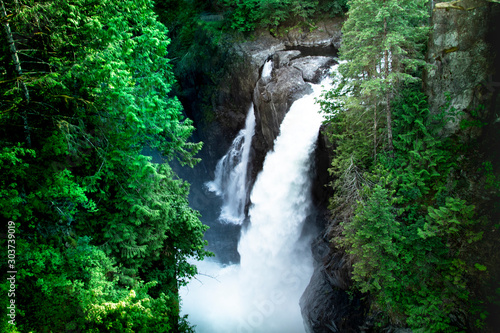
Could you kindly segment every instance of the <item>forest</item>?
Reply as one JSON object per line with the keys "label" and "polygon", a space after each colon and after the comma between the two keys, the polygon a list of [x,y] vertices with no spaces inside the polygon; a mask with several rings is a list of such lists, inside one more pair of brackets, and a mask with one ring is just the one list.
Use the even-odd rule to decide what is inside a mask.
{"label": "forest", "polygon": [[[197,167],[204,143],[193,137],[198,125],[205,126],[217,116],[203,108],[197,115],[183,106],[187,95],[181,83],[191,63],[215,56],[220,45],[252,41],[264,32],[278,38],[292,29],[313,32],[318,21],[339,18],[343,21],[335,88],[323,92],[318,102],[325,117],[322,132],[328,140],[328,241],[332,250],[348,258],[349,294],[366,304],[364,315],[372,323],[368,332],[396,332],[398,328],[419,332],[494,332],[500,310],[500,103],[498,85],[481,85],[474,91],[475,101],[467,108],[456,108],[452,91],[440,96],[447,102],[437,108],[428,93],[433,67],[427,54],[432,33],[433,1],[413,0],[1,0],[0,65],[0,196],[2,265],[0,332],[197,332],[183,311],[179,290],[198,274],[195,263],[213,256],[204,237],[207,227],[189,201],[191,184],[179,176],[177,171]],[[441,2],[442,10],[470,13],[482,5],[498,17],[500,1],[467,0]],[[487,45],[493,82],[500,81],[498,47]],[[213,90],[221,83],[224,65],[213,75]],[[161,156],[161,162],[153,161],[150,150]],[[489,36],[500,33],[497,23]],[[210,40],[210,45],[199,44],[202,38]],[[442,56],[458,51],[447,48]]]}

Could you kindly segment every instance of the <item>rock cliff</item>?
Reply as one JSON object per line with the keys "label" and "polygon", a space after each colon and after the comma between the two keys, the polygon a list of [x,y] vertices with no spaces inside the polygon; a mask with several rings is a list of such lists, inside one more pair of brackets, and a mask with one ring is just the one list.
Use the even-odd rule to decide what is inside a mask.
{"label": "rock cliff", "polygon": [[[257,123],[253,157],[254,165],[253,176],[260,170],[266,152],[272,148],[274,140],[279,132],[279,126],[292,102],[310,90],[308,82],[318,82],[319,78],[333,61],[340,39],[341,19],[318,22],[316,30],[305,32],[298,28],[292,29],[283,35],[275,36],[266,31],[258,31],[254,40],[238,42],[226,37],[216,37],[202,29],[197,32],[197,40],[177,66],[176,72],[181,86],[181,98],[188,116],[194,120],[197,129],[196,138],[206,143],[201,153],[203,168],[208,173],[213,172],[216,162],[225,152],[238,131],[244,126],[245,117],[251,103],[255,104]],[[274,60],[273,76],[269,78],[261,80],[260,75],[263,65],[269,58]]]}
{"label": "rock cliff", "polygon": [[[463,117],[478,109],[478,105],[483,105],[485,112],[494,105],[500,84],[499,74],[494,72],[497,66],[494,54],[498,52],[498,33],[499,5],[485,0],[463,0],[451,2],[436,3],[433,10],[432,21],[432,32],[429,38],[427,60],[431,67],[427,71],[425,79],[425,89],[428,96],[431,110],[436,113],[447,104],[447,94],[452,107],[460,111],[465,111]],[[447,129],[449,133],[456,131],[460,118],[457,118],[455,122],[450,122]]]}

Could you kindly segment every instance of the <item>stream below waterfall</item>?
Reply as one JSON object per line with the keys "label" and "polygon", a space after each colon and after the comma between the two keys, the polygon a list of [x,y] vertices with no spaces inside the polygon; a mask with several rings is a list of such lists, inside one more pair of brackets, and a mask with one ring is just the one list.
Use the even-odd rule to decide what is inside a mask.
{"label": "stream below waterfall", "polygon": [[[218,162],[215,179],[207,184],[207,188],[223,199],[219,223],[241,224],[245,218],[249,222],[242,227],[238,248],[240,259],[238,264],[222,264],[211,258],[197,264],[199,275],[180,291],[183,302],[182,310],[199,333],[238,333],[242,332],[292,333],[305,331],[299,305],[299,300],[313,272],[313,262],[310,248],[311,236],[303,233],[304,224],[313,212],[311,190],[315,144],[323,118],[319,112],[320,106],[314,102],[330,79],[325,79],[321,84],[311,85],[314,92],[295,101],[282,122],[279,135],[275,141],[273,150],[267,154],[263,167],[250,192],[251,205],[246,217],[244,211],[246,195],[248,152],[255,125],[253,106],[249,109],[245,128],[237,136],[227,154]],[[264,67],[263,75],[269,75],[268,69]]]}

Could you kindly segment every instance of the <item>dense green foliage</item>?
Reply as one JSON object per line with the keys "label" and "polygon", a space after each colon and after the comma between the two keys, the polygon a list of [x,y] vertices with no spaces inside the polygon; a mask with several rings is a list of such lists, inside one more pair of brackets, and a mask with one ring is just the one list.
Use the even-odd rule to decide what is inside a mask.
{"label": "dense green foliage", "polygon": [[323,17],[331,17],[342,16],[347,10],[347,0],[308,0],[304,1],[296,0],[227,0],[209,1],[161,0],[155,3],[162,20],[173,30],[178,29],[182,39],[186,40],[193,36],[194,30],[199,24],[212,24],[216,30],[244,32],[252,32],[259,28],[267,28],[273,31],[283,25],[291,26],[302,25],[312,28],[314,27],[314,20]]}
{"label": "dense green foliage", "polygon": [[[334,177],[335,195],[331,202],[332,213],[340,222],[333,242],[347,252],[353,260],[352,273],[355,288],[370,295],[372,315],[377,316],[379,325],[389,324],[408,327],[417,332],[452,332],[483,328],[487,312],[483,306],[498,287],[488,271],[497,269],[482,254],[495,243],[494,237],[486,239],[488,233],[499,231],[493,204],[499,197],[499,188],[491,185],[497,182],[495,167],[481,156],[467,134],[469,128],[488,125],[473,111],[468,117],[449,107],[431,112],[418,82],[418,65],[422,64],[421,44],[426,41],[419,32],[427,30],[422,24],[423,12],[415,7],[419,3],[401,0],[373,1],[351,0],[348,20],[345,25],[341,57],[345,62],[339,66],[339,87],[323,95],[322,106],[328,117],[328,128],[335,150],[330,172]],[[450,135],[444,130],[447,123],[454,123],[462,118],[459,132]],[[478,169],[473,166],[479,162],[486,167]],[[388,58],[392,67],[384,67]],[[488,290],[489,295],[485,298],[482,290]],[[405,15],[395,15],[401,9]]]}
{"label": "dense green foliage", "polygon": [[[401,98],[394,105],[394,151],[378,152],[376,161],[372,156],[348,154],[351,146],[357,144],[356,136],[348,137],[348,133],[343,132],[342,137],[345,141],[338,141],[337,156],[333,162],[332,172],[338,176],[336,183],[337,194],[332,203],[332,209],[342,220],[342,235],[334,241],[343,246],[354,259],[353,278],[360,290],[373,296],[373,310],[387,313],[392,323],[408,326],[415,330],[431,332],[464,330],[466,326],[465,317],[475,312],[478,316],[476,324],[481,326],[486,313],[475,306],[478,301],[471,287],[478,279],[488,283],[487,265],[478,256],[482,248],[479,243],[487,230],[498,229],[491,217],[492,212],[480,215],[477,207],[470,203],[471,197],[466,178],[457,171],[467,164],[464,158],[470,148],[439,134],[445,121],[449,120],[449,112],[430,116],[424,95],[415,88],[402,92]],[[487,194],[493,198],[498,198],[498,190],[485,190],[481,194]],[[488,186],[487,176],[483,173],[484,185]]]}
{"label": "dense green foliage", "polygon": [[[411,327],[414,331],[449,332],[484,326],[484,303],[498,301],[493,298],[495,261],[480,256],[483,251],[498,252],[494,238],[500,227],[490,209],[500,190],[497,165],[480,154],[464,137],[468,129],[490,125],[473,111],[461,123],[460,133],[444,136],[445,123],[456,119],[457,109],[430,110],[418,84],[427,32],[425,1],[401,0],[225,0],[221,1],[149,0],[2,0],[0,50],[0,210],[4,221],[15,221],[14,237],[1,239],[2,248],[15,244],[15,264],[2,257],[2,270],[16,269],[16,326],[8,324],[9,280],[0,281],[0,331],[13,332],[171,332],[192,331],[185,318],[180,318],[179,288],[197,272],[190,260],[207,256],[202,235],[206,229],[188,203],[189,184],[178,178],[168,164],[175,159],[185,166],[194,166],[201,144],[188,141],[194,129],[171,90],[175,84],[170,54],[177,58],[179,72],[187,74],[190,62],[196,62],[199,54],[211,58],[214,67],[227,61],[219,52],[221,31],[251,32],[255,29],[302,25],[313,28],[312,19],[350,11],[345,27],[338,89],[326,93],[322,106],[329,116],[328,127],[336,150],[330,171],[335,177],[331,209],[340,221],[339,236],[332,240],[352,256],[355,287],[371,296],[373,314],[384,313],[379,322]],[[161,153],[165,162],[160,165],[141,153],[147,147]],[[170,45],[167,28],[157,19],[152,6],[173,32],[175,45]],[[191,48],[197,34],[206,34],[207,43]]]}
{"label": "dense green foliage", "polygon": [[394,157],[380,152],[378,162],[371,165],[369,172],[365,173],[366,184],[352,221],[344,224],[344,238],[340,241],[349,248],[348,252],[356,258],[353,267],[354,278],[362,291],[373,293],[377,304],[391,315],[396,322],[405,318],[408,325],[414,329],[423,329],[432,332],[452,330],[449,314],[453,312],[470,312],[470,293],[466,287],[466,274],[473,271],[475,262],[469,257],[469,252],[482,237],[482,231],[476,231],[476,226],[480,221],[475,215],[475,207],[459,197],[460,188],[448,180],[456,176],[453,170],[458,164],[458,152],[448,140],[430,132],[434,128],[439,128],[438,121],[429,115],[424,96],[416,92],[407,92],[401,103],[395,105],[394,114],[395,122]]}
{"label": "dense green foliage", "polygon": [[277,27],[281,24],[287,22],[306,22],[321,13],[327,13],[332,16],[338,16],[343,14],[346,9],[346,0],[321,1],[317,0],[308,0],[304,1],[296,0],[224,0],[223,4],[229,11],[229,23],[231,28],[240,31],[252,31],[258,27]]}
{"label": "dense green foliage", "polygon": [[[164,306],[169,303],[169,298],[163,294],[153,298],[147,293],[158,281],[143,282],[138,280],[133,290],[124,289],[119,282],[119,271],[114,262],[101,250],[89,244],[89,237],[79,237],[77,244],[66,249],[61,249],[53,246],[39,244],[35,247],[25,242],[17,242],[19,251],[26,254],[22,258],[27,262],[18,272],[18,278],[22,283],[17,290],[19,295],[26,293],[31,296],[31,301],[23,306],[19,315],[26,317],[15,327],[23,331],[35,330],[70,331],[81,330],[85,332],[144,332],[148,331],[157,332],[169,332],[171,328],[169,320],[172,313]],[[36,247],[37,252],[27,252]]]}
{"label": "dense green foliage", "polygon": [[[18,330],[43,332],[68,330],[132,332],[180,331],[188,329],[179,318],[178,288],[195,274],[195,267],[187,261],[191,258],[200,259],[205,256],[203,233],[206,229],[188,203],[189,185],[175,175],[167,162],[177,159],[182,165],[193,166],[198,160],[193,156],[202,146],[188,141],[194,129],[190,120],[183,116],[180,102],[170,94],[174,79],[167,55],[168,38],[166,29],[155,17],[152,0],[52,0],[40,1],[23,0],[5,4],[7,16],[2,21],[3,29],[0,39],[0,106],[0,164],[1,212],[3,219],[15,221],[17,285],[16,300]],[[140,153],[147,146],[161,153],[165,160],[163,164],[152,163],[151,158]],[[2,327],[6,328],[5,308],[2,304]],[[9,284],[2,282],[3,291]]]}

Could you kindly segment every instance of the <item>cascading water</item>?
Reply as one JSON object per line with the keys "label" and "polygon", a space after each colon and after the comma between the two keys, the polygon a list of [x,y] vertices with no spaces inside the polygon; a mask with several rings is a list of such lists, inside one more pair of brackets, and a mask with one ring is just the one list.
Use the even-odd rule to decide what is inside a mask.
{"label": "cascading water", "polygon": [[264,78],[270,77],[272,72],[273,64],[272,60],[267,60],[263,67],[261,77]]}
{"label": "cascading water", "polygon": [[300,237],[306,218],[311,212],[311,162],[319,128],[323,118],[315,101],[321,92],[321,85],[313,85],[313,93],[294,102],[282,123],[279,135],[274,144],[274,150],[266,156],[262,171],[258,176],[251,194],[252,205],[249,211],[250,225],[242,233],[238,247],[241,258],[240,265],[223,266],[213,261],[206,261],[196,264],[201,274],[180,292],[183,300],[183,312],[189,314],[189,321],[196,325],[197,333],[245,333],[249,332],[282,333],[305,332],[299,306],[299,300],[313,272],[311,253],[309,248],[310,240]]}
{"label": "cascading water", "polygon": [[249,109],[246,119],[245,128],[240,131],[226,154],[216,165],[215,176],[214,180],[206,184],[209,190],[222,197],[223,203],[219,220],[229,223],[237,224],[241,224],[245,217],[245,209],[246,199],[248,191],[247,186],[247,171],[251,145],[252,138],[255,132],[255,119],[253,103]]}

